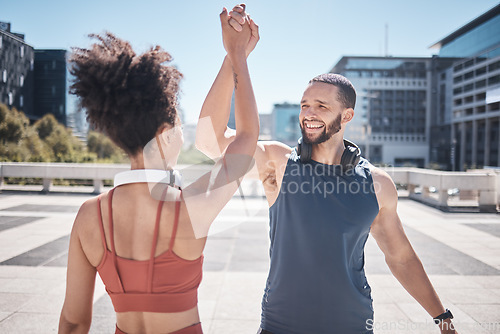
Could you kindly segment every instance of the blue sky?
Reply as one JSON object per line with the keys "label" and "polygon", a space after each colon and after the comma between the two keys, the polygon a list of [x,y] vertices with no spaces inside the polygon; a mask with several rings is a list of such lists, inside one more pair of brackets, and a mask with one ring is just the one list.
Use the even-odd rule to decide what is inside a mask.
{"label": "blue sky", "polygon": [[[483,0],[436,0],[404,1],[400,0],[356,1],[319,0],[297,1],[283,1],[247,0],[247,9],[260,27],[261,41],[248,60],[259,110],[264,113],[271,112],[274,103],[288,102],[297,103],[308,80],[318,74],[328,72],[343,55],[358,55],[383,56],[385,23],[389,26],[388,53],[394,56],[428,56],[438,52],[427,47],[496,5],[499,1]],[[74,1],[52,0],[39,1],[31,0],[0,0],[0,21],[12,22],[12,31],[26,34],[26,42],[36,48],[59,48],[68,49],[72,46],[88,46],[91,42],[86,36],[90,33],[98,33],[108,30],[125,39],[129,40],[137,51],[143,51],[153,45],[160,45],[172,54],[175,63],[184,75],[182,86],[181,105],[188,123],[195,122],[204,99],[216,75],[225,54],[221,40],[220,25],[218,15],[224,6],[231,8],[236,3],[216,0],[193,0],[189,1],[173,0],[99,0]],[[68,111],[75,109],[71,100],[68,105]]]}

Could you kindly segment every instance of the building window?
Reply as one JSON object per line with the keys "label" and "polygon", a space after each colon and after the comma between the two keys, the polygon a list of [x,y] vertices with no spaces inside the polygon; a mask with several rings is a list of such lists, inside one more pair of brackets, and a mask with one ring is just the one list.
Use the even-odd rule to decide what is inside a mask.
{"label": "building window", "polygon": [[2,44],[3,38],[0,34],[0,48],[2,48]]}
{"label": "building window", "polygon": [[21,45],[20,48],[20,57],[23,58],[24,56],[24,45]]}
{"label": "building window", "polygon": [[34,59],[31,59],[30,62],[30,71],[33,71],[34,69]]}
{"label": "building window", "polygon": [[9,92],[8,95],[8,104],[11,105],[13,104],[13,96],[12,92]]}
{"label": "building window", "polygon": [[474,59],[471,59],[467,61],[464,63],[464,69],[469,67],[473,65],[474,65]]}
{"label": "building window", "polygon": [[488,78],[488,86],[495,85],[499,83],[500,83],[500,75],[498,75]]}
{"label": "building window", "polygon": [[20,107],[22,108],[24,104],[24,100],[23,95],[20,95]]}
{"label": "building window", "polygon": [[486,86],[486,79],[482,79],[484,80],[477,81],[475,84],[475,88],[478,89],[476,88],[481,88]]}
{"label": "building window", "polygon": [[486,98],[486,93],[480,93],[475,96],[475,100],[479,102],[484,102]]}
{"label": "building window", "polygon": [[51,91],[52,91],[52,96],[55,96],[56,94],[56,88],[53,84]]}
{"label": "building window", "polygon": [[479,76],[486,73],[487,71],[487,69],[485,65],[484,67],[482,67],[476,70],[475,72],[476,76]]}
{"label": "building window", "polygon": [[462,91],[467,92],[473,90],[474,86],[472,83],[464,86],[464,90]]}
{"label": "building window", "polygon": [[3,70],[2,76],[2,80],[5,84],[7,81],[7,71],[5,70]]}
{"label": "building window", "polygon": [[20,87],[22,87],[24,86],[24,77],[22,74],[20,77],[20,83],[19,81]]}
{"label": "building window", "polygon": [[500,61],[497,61],[497,62],[490,64],[488,67],[489,72],[496,71],[494,70],[500,69]]}
{"label": "building window", "polygon": [[56,62],[54,59],[52,62],[52,69],[55,70],[56,68]]}

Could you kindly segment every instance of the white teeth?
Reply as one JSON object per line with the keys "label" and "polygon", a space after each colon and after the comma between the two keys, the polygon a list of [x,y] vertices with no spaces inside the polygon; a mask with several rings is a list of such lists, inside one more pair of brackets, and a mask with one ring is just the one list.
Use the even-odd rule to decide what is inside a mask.
{"label": "white teeth", "polygon": [[323,127],[323,125],[321,124],[306,124],[306,127],[311,129],[315,129]]}

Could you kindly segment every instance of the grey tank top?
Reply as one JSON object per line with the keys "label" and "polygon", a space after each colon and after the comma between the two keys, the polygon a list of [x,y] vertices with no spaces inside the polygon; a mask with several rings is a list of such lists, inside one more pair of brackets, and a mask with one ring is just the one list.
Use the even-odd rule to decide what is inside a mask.
{"label": "grey tank top", "polygon": [[278,199],[269,209],[270,223],[270,268],[262,303],[261,327],[275,334],[312,334],[335,333],[347,334],[372,333],[373,313],[371,290],[364,273],[364,248],[372,223],[379,211],[368,161],[362,157],[353,170],[342,172],[341,165],[327,165],[317,162],[301,163],[294,150],[288,160]]}

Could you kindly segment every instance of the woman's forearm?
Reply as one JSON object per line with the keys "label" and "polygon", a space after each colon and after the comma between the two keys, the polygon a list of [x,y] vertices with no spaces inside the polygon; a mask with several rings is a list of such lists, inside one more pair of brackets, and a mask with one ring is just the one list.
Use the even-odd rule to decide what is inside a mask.
{"label": "woman's forearm", "polygon": [[[196,134],[196,147],[202,152],[211,156],[223,152],[226,148],[224,137],[227,129],[227,125],[230,115],[231,100],[234,88],[233,79],[233,73],[231,63],[227,56],[226,56],[219,72],[203,104],[199,118],[204,120],[198,122]],[[215,143],[212,131],[214,132],[216,141]]]}

